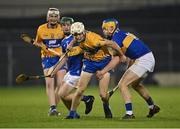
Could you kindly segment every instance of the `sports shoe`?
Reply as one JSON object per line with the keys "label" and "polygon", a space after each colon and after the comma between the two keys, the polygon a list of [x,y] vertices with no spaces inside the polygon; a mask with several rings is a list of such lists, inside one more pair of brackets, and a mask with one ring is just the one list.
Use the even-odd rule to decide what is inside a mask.
{"label": "sports shoe", "polygon": [[56,110],[58,109],[53,109],[49,111],[48,116],[60,116],[62,114]]}
{"label": "sports shoe", "polygon": [[80,117],[80,115],[75,112],[77,111],[70,111],[68,115],[68,117],[67,115],[65,119],[79,119]]}
{"label": "sports shoe", "polygon": [[159,107],[156,105],[154,105],[153,109],[151,109],[149,110],[149,114],[146,116],[149,118],[153,117],[154,115],[160,111],[160,107]]}
{"label": "sports shoe", "polygon": [[90,98],[86,101],[85,102],[86,109],[85,110],[85,114],[89,114],[91,111],[93,106],[94,100],[95,99],[94,96],[89,95],[88,97]]}
{"label": "sports shoe", "polygon": [[105,118],[112,118],[113,117],[112,114],[109,104],[110,103],[103,103],[103,107],[105,115]]}
{"label": "sports shoe", "polygon": [[132,113],[132,115],[126,114],[121,118],[125,120],[126,119],[135,119],[135,117]]}

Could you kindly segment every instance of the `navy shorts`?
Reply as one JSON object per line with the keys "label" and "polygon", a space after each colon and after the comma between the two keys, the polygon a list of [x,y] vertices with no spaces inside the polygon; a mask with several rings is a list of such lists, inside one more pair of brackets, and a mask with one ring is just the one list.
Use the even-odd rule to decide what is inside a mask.
{"label": "navy shorts", "polygon": [[110,55],[109,57],[107,57],[100,61],[93,61],[88,59],[84,59],[83,64],[83,71],[86,72],[90,73],[94,73],[98,70],[102,70],[111,60],[111,59]]}

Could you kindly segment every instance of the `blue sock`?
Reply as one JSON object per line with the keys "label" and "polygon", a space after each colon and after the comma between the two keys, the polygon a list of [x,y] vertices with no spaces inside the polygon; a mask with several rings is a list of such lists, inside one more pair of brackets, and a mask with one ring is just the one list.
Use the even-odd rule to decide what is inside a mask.
{"label": "blue sock", "polygon": [[90,98],[88,96],[83,95],[82,99],[80,100],[85,102]]}
{"label": "blue sock", "polygon": [[133,114],[132,107],[132,103],[127,103],[125,104],[126,110],[126,114],[131,115]]}
{"label": "blue sock", "polygon": [[70,110],[69,115],[70,116],[74,116],[76,113],[76,111]]}
{"label": "blue sock", "polygon": [[132,103],[127,103],[125,104],[126,110],[127,111],[132,111]]}

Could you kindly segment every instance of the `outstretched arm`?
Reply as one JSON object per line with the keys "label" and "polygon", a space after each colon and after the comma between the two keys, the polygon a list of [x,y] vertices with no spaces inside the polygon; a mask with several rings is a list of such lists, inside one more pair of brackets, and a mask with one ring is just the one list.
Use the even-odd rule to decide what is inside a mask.
{"label": "outstretched arm", "polygon": [[121,49],[116,42],[115,42],[111,40],[103,39],[104,45],[107,45],[105,46],[110,47],[116,51],[118,56],[119,56],[121,62],[125,62],[126,60],[126,58],[123,53]]}
{"label": "outstretched arm", "polygon": [[103,39],[105,43],[106,46],[110,47],[115,50],[118,54],[119,56],[123,56],[124,55],[117,43],[111,40]]}
{"label": "outstretched arm", "polygon": [[118,56],[114,56],[110,62],[109,62],[107,66],[104,67],[101,71],[97,71],[96,74],[96,76],[100,79],[102,78],[105,73],[111,70],[116,67],[116,65],[120,63],[121,62],[126,62],[126,57],[123,53],[121,49],[116,42],[115,42],[111,40],[103,39],[102,41],[101,39],[100,45],[102,46],[106,46],[111,48],[116,51],[116,52]]}

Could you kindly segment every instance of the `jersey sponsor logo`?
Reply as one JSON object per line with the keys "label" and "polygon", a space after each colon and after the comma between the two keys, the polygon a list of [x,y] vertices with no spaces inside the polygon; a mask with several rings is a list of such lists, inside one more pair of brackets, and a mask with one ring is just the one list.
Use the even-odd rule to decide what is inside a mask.
{"label": "jersey sponsor logo", "polygon": [[56,40],[49,40],[49,45],[51,45],[56,44]]}

